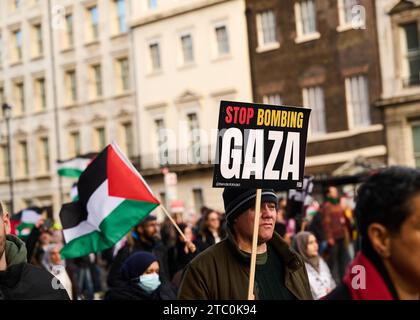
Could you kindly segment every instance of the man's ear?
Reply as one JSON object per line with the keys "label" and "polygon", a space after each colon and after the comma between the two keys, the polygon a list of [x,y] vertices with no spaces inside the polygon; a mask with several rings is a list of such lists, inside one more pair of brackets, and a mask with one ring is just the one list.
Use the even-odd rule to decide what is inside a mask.
{"label": "man's ear", "polygon": [[5,228],[5,230],[6,234],[10,234],[11,230],[11,226],[10,222],[9,213],[7,212],[3,212],[3,216],[2,217]]}
{"label": "man's ear", "polygon": [[383,259],[389,258],[391,252],[390,247],[391,241],[389,232],[386,227],[378,223],[372,223],[368,228],[367,233],[373,248],[378,254]]}

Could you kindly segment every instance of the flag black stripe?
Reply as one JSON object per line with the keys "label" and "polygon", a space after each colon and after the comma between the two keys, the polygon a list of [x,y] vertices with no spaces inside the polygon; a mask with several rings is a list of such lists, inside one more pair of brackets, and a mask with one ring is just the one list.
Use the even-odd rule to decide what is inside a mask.
{"label": "flag black stripe", "polygon": [[78,201],[83,208],[86,208],[88,200],[91,196],[98,188],[107,178],[107,166],[108,150],[108,146],[97,156],[83,172],[80,177],[78,181],[78,189],[79,201]]}
{"label": "flag black stripe", "polygon": [[73,203],[68,203],[63,205],[60,211],[60,219],[63,229],[68,229],[76,226],[81,222],[85,220],[87,220],[87,216],[88,214],[85,208],[80,205],[80,203],[76,202],[71,202]]}

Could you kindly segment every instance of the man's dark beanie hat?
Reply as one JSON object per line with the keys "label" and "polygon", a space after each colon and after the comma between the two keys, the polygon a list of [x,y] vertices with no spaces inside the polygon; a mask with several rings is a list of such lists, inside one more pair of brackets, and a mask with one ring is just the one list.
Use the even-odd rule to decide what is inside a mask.
{"label": "man's dark beanie hat", "polygon": [[[252,189],[231,187],[226,187],[223,192],[223,196],[225,211],[226,216],[228,223],[232,225],[234,219],[242,213],[255,205],[256,189]],[[261,203],[266,202],[270,202],[275,203],[277,209],[278,203],[278,198],[273,189],[262,189]]]}

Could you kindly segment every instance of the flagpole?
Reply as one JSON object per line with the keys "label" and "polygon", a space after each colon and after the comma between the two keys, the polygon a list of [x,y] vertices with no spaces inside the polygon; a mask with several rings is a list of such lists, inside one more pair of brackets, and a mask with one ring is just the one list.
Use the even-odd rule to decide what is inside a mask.
{"label": "flagpole", "polygon": [[160,207],[164,212],[166,215],[170,220],[176,229],[182,237],[185,242],[187,242],[187,240],[184,234],[181,230],[177,224],[173,219],[169,213],[163,205],[161,203]]}
{"label": "flagpole", "polygon": [[255,274],[256,262],[256,257],[257,245],[259,226],[259,221],[261,206],[261,195],[262,189],[257,189],[256,192],[255,213],[254,218],[253,239],[252,246],[250,272],[248,292],[248,300],[254,300],[255,298],[254,293],[253,295],[254,287]]}

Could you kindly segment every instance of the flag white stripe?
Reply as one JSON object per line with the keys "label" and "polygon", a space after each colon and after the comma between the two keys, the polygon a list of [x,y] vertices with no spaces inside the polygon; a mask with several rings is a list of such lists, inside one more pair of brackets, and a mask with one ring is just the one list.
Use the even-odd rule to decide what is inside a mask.
{"label": "flag white stripe", "polygon": [[41,215],[37,212],[33,210],[23,210],[22,212],[21,221],[27,223],[36,224],[41,217]]}
{"label": "flag white stripe", "polygon": [[88,216],[87,220],[81,222],[76,226],[72,228],[63,230],[64,236],[67,243],[76,238],[84,235],[99,229],[99,226],[105,218],[119,206],[125,199],[120,197],[109,196],[108,189],[108,178],[99,186],[91,196],[88,201],[87,206]]}
{"label": "flag white stripe", "polygon": [[87,166],[91,160],[89,159],[81,158],[77,158],[65,162],[57,163],[57,171],[58,169],[67,168],[74,168],[84,170]]}

